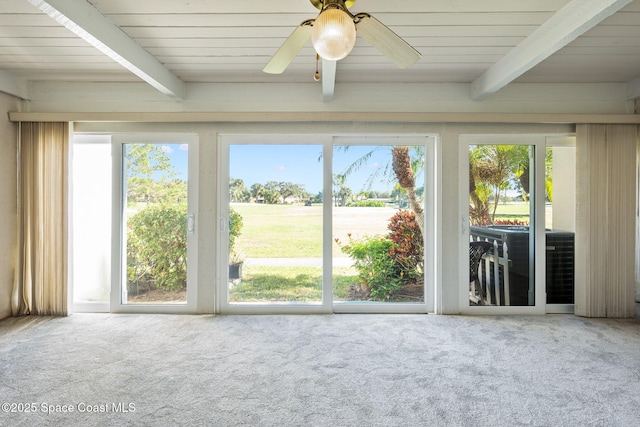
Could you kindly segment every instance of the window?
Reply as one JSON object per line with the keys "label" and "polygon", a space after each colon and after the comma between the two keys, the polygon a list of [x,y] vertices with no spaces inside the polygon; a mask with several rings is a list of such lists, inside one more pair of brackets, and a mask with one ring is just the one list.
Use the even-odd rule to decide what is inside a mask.
{"label": "window", "polygon": [[[426,164],[433,161],[434,137],[337,137],[325,135],[224,135],[220,160],[220,246],[219,271],[224,272],[221,282],[219,300],[223,312],[306,312],[365,311],[426,312],[428,294],[432,294],[434,273],[433,212],[425,213],[425,199],[430,198],[429,207],[433,209],[434,180],[425,177]],[[403,154],[405,173],[411,174],[411,185],[400,186],[392,163]]]}

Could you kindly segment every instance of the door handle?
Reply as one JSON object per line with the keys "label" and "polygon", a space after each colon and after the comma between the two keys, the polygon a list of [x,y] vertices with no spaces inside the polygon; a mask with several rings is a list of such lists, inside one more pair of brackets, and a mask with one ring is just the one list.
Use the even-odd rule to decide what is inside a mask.
{"label": "door handle", "polygon": [[193,234],[195,231],[195,215],[193,214],[189,214],[187,218],[187,233],[189,234]]}

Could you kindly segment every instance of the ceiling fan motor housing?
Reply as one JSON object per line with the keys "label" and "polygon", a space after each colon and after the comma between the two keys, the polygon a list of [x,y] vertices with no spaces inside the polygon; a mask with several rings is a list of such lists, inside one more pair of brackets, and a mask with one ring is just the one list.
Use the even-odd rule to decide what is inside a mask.
{"label": "ceiling fan motor housing", "polygon": [[314,7],[320,10],[322,10],[331,4],[340,4],[341,8],[346,11],[348,9],[354,4],[356,0],[310,0]]}

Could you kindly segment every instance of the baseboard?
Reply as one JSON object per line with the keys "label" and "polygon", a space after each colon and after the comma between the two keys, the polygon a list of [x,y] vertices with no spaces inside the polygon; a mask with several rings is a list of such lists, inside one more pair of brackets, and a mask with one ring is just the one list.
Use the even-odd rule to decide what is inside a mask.
{"label": "baseboard", "polygon": [[2,321],[10,318],[14,316],[10,315],[7,315],[6,317],[0,318],[0,321]]}

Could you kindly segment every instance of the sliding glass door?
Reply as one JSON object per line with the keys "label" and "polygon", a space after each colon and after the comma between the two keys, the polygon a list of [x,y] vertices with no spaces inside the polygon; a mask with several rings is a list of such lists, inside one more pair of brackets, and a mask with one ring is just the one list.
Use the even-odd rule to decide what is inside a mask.
{"label": "sliding glass door", "polygon": [[497,135],[468,136],[462,138],[462,149],[467,152],[466,161],[460,166],[463,173],[460,193],[465,199],[461,253],[461,304],[470,309],[464,311],[528,312],[544,310],[545,301],[544,278],[544,261],[539,254],[544,254],[544,219],[545,195],[544,179],[545,136]]}
{"label": "sliding glass door", "polygon": [[432,241],[430,236],[425,240],[429,228],[425,229],[425,172],[426,152],[425,141],[418,138],[355,138],[339,137],[334,140],[332,178],[333,183],[332,212],[333,299],[338,310],[392,310],[425,304],[425,241]]}
{"label": "sliding glass door", "polygon": [[321,305],[323,300],[322,238],[323,234],[322,185],[322,163],[318,160],[322,153],[322,144],[229,144],[228,232],[228,284],[226,297],[231,305],[244,303],[275,304]]}
{"label": "sliding glass door", "polygon": [[114,143],[114,154],[117,183],[114,198],[117,211],[115,218],[115,235],[120,237],[114,246],[114,259],[120,260],[114,266],[117,270],[112,291],[112,311],[133,311],[188,312],[194,310],[196,290],[193,279],[196,258],[192,256],[195,249],[193,244],[196,224],[194,194],[195,159],[194,152],[197,148],[193,137],[166,137],[158,135],[144,136],[119,136]]}
{"label": "sliding glass door", "polygon": [[296,312],[369,311],[426,312],[427,289],[432,290],[433,251],[425,252],[425,240],[433,244],[433,212],[425,213],[425,199],[433,196],[432,180],[425,186],[425,163],[433,159],[433,138],[336,137],[327,135],[230,135],[222,137],[220,164],[220,193],[219,304],[221,312]]}

